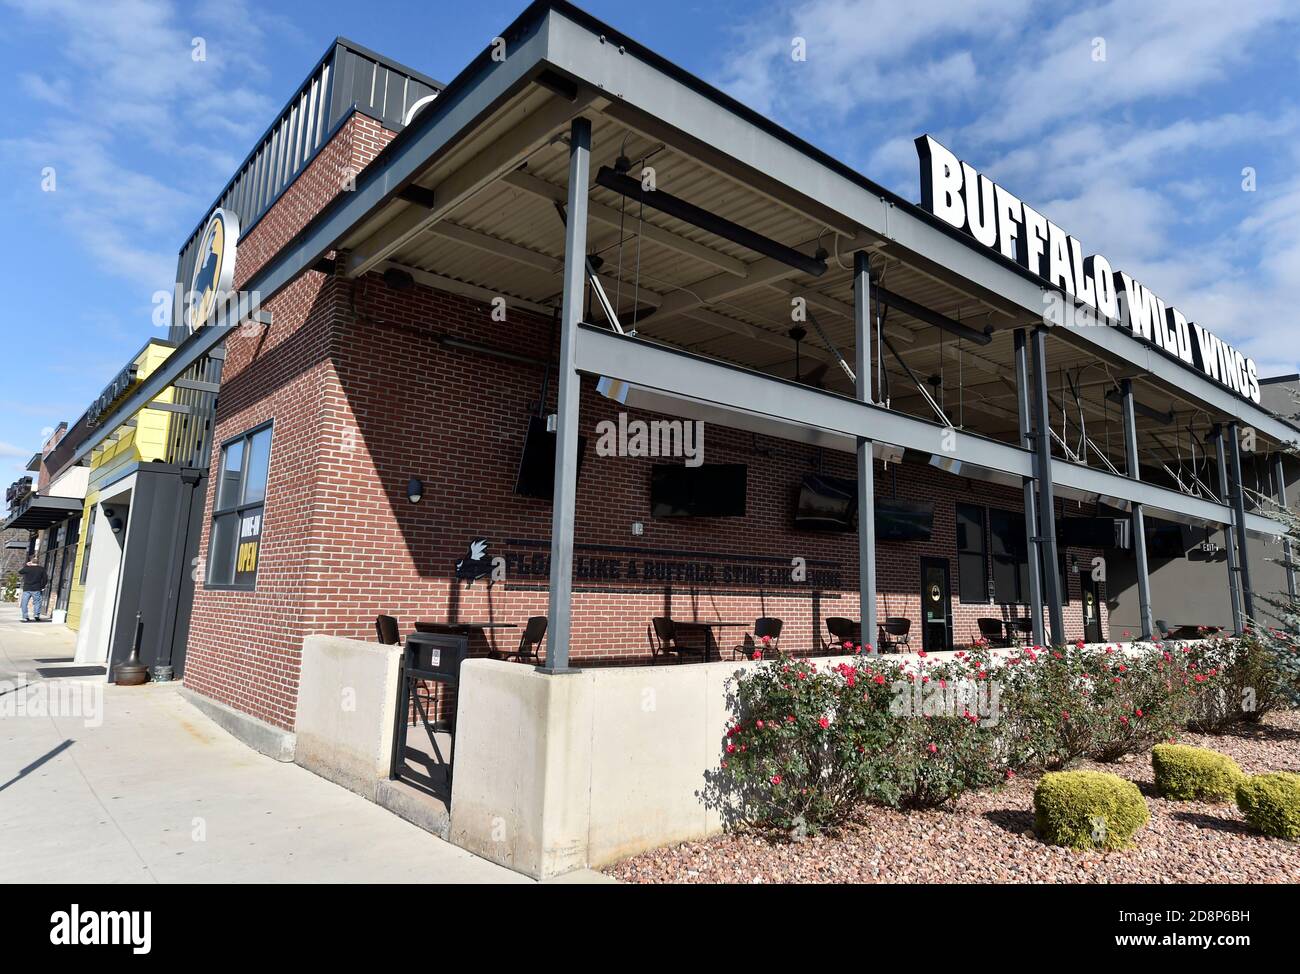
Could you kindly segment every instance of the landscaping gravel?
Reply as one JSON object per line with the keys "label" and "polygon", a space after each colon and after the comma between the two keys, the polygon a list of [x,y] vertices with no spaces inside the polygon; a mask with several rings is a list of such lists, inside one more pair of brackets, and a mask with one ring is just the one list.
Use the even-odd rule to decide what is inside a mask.
{"label": "landscaping gravel", "polygon": [[[1300,844],[1252,834],[1234,804],[1165,801],[1155,794],[1149,752],[1109,765],[1081,764],[1136,781],[1151,809],[1151,822],[1137,833],[1135,849],[1108,853],[1079,852],[1046,845],[1033,836],[1033,778],[1021,777],[997,789],[967,794],[949,810],[908,812],[874,808],[836,835],[777,842],[755,834],[736,833],[655,849],[605,868],[606,874],[629,883],[1300,883]],[[1186,734],[1179,742],[1210,748],[1232,756],[1247,773],[1300,770],[1300,712],[1266,716],[1262,725],[1246,726],[1225,735]]]}

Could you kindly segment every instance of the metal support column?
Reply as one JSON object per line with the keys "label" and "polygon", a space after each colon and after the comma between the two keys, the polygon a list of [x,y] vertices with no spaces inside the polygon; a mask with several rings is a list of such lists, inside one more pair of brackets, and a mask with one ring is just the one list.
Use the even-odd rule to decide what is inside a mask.
{"label": "metal support column", "polygon": [[[1132,538],[1136,562],[1141,638],[1147,640],[1152,638],[1154,629],[1150,595],[1149,568],[1145,542],[1144,514],[1142,504],[1133,503],[1131,513]],[[1131,379],[1123,379],[1121,385],[1124,437],[1127,475],[1134,480],[1140,480],[1140,468],[1136,435],[1134,399]]]}
{"label": "metal support column", "polygon": [[[877,642],[874,500],[874,461],[872,440],[859,436],[856,447],[857,475],[859,581],[861,641],[874,647]],[[871,287],[868,253],[859,250],[854,256],[855,334],[855,363],[856,397],[863,402],[872,402],[871,370],[872,366]]]}
{"label": "metal support column", "polygon": [[578,452],[580,377],[575,367],[578,327],[582,314],[587,251],[588,194],[591,147],[591,122],[581,116],[571,122],[569,179],[557,387],[558,408],[552,520],[546,664],[540,669],[552,673],[573,672],[569,666],[569,646],[571,627],[571,598]]}
{"label": "metal support column", "polygon": [[1249,571],[1249,559],[1245,525],[1244,495],[1238,429],[1238,425],[1235,421],[1229,423],[1227,428],[1231,482],[1231,501],[1236,523],[1236,538],[1238,550],[1238,560],[1241,594],[1245,625],[1251,625],[1254,620],[1253,595]]}
{"label": "metal support column", "polygon": [[1055,530],[1055,513],[1050,436],[1050,422],[1046,364],[1045,327],[1036,327],[1032,334],[1035,399],[1035,430],[1038,488],[1038,536],[1044,582],[1044,591],[1050,624],[1050,637],[1052,645],[1063,645],[1065,640],[1062,606],[1061,579]]}
{"label": "metal support column", "polygon": [[[1024,513],[1031,554],[1029,565],[1030,606],[1032,619],[1034,644],[1039,647],[1046,643],[1043,621],[1043,604],[1040,551],[1038,537],[1036,490],[1036,476],[1023,478]],[[1035,451],[1032,427],[1030,396],[1030,377],[1026,333],[1022,327],[1014,332],[1019,430],[1021,447]]]}
{"label": "metal support column", "polygon": [[[1283,538],[1283,554],[1288,596],[1293,602],[1296,598],[1297,591],[1295,575],[1293,567],[1293,549],[1288,536]],[[1274,454],[1274,473],[1276,484],[1276,499],[1280,507],[1287,508],[1287,502],[1285,472],[1283,454],[1279,452]]]}
{"label": "metal support column", "polygon": [[[1239,591],[1235,523],[1223,524],[1228,568],[1230,598],[1234,632],[1239,634],[1243,632],[1240,595]],[[1221,425],[1216,425],[1212,433],[1215,443],[1219,493],[1224,503],[1229,503],[1230,496],[1228,470],[1226,456],[1224,430]]]}

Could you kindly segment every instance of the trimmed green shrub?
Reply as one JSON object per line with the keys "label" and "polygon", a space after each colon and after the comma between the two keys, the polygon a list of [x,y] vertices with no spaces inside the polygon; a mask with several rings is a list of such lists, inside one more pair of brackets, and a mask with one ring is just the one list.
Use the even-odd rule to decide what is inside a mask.
{"label": "trimmed green shrub", "polygon": [[1043,774],[1034,793],[1035,825],[1039,836],[1047,843],[1081,850],[1096,849],[1113,850],[1131,847],[1134,833],[1149,821],[1149,809],[1135,783],[1107,773],[1090,771],[1066,771]]}
{"label": "trimmed green shrub", "polygon": [[1268,836],[1292,840],[1300,840],[1300,773],[1276,772],[1249,777],[1239,784],[1236,791],[1237,806],[1252,827]]}
{"label": "trimmed green shrub", "polygon": [[1237,763],[1230,757],[1209,749],[1177,744],[1157,744],[1152,751],[1152,763],[1157,791],[1163,798],[1175,800],[1200,800],[1218,802],[1231,801],[1236,794],[1237,787],[1245,777]]}

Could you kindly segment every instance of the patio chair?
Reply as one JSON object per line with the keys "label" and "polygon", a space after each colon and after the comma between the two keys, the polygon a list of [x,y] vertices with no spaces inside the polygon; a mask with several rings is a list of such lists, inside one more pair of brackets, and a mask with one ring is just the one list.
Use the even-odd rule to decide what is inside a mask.
{"label": "patio chair", "polygon": [[1000,618],[982,617],[976,620],[980,635],[990,646],[1003,647],[1009,645],[1009,641],[1004,634],[1003,622]]}
{"label": "patio chair", "polygon": [[855,646],[861,642],[861,629],[860,624],[850,619],[841,617],[827,617],[826,622],[826,627],[831,637],[831,642],[825,646],[827,653],[833,653],[841,650],[845,643],[853,643]]}
{"label": "patio chair", "polygon": [[385,645],[398,645],[401,641],[398,620],[392,616],[380,614],[376,618],[375,625],[378,641]]}
{"label": "patio chair", "polygon": [[[397,645],[402,642],[398,620],[394,616],[380,614],[376,617],[375,626],[379,643],[385,645]],[[433,685],[426,681],[416,681],[412,687],[412,696],[417,709],[421,707],[426,715],[431,714],[438,705],[439,697]]]}
{"label": "patio chair", "polygon": [[772,617],[761,617],[755,621],[752,635],[746,634],[742,643],[732,648],[735,656],[750,659],[761,644],[763,658],[771,658],[779,653],[779,645],[780,635],[783,628],[783,620]]}
{"label": "patio chair", "polygon": [[514,651],[501,653],[499,658],[504,659],[516,658],[522,663],[530,659],[539,666],[542,662],[540,648],[546,633],[548,621],[547,616],[535,616],[528,619],[521,637],[518,648]]}
{"label": "patio chair", "polygon": [[1022,646],[1032,641],[1033,626],[1032,619],[1026,617],[1009,619],[1005,621],[1006,633],[1011,646]]}
{"label": "patio chair", "polygon": [[652,638],[651,642],[652,656],[656,661],[659,655],[675,652],[675,625],[671,619],[664,617],[653,617],[652,622]]}
{"label": "patio chair", "polygon": [[877,650],[882,653],[891,652],[900,653],[905,651],[910,644],[910,633],[911,619],[904,617],[888,617],[878,625],[878,639]]}
{"label": "patio chair", "polygon": [[674,655],[679,663],[686,654],[698,654],[702,660],[707,660],[712,638],[711,633],[707,627],[695,623],[681,622],[665,617],[654,617],[652,621],[653,629],[652,654],[656,660],[660,654]]}

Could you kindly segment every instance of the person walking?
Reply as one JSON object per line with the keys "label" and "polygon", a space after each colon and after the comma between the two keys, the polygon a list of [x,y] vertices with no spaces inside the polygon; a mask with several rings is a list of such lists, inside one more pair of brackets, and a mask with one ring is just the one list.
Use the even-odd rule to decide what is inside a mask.
{"label": "person walking", "polygon": [[[34,556],[19,571],[22,592],[20,604],[21,622],[41,622],[41,615],[43,591],[49,579],[43,565],[42,567]],[[32,617],[28,618],[29,606],[33,602],[35,607]]]}

